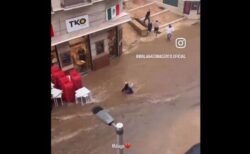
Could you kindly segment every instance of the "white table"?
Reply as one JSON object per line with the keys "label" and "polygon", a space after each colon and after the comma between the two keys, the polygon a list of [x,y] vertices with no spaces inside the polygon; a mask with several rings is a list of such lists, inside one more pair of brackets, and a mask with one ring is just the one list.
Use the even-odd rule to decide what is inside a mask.
{"label": "white table", "polygon": [[51,88],[54,88],[54,84],[52,82],[51,84]]}
{"label": "white table", "polygon": [[62,90],[54,88],[51,89],[51,94],[53,99],[56,106],[58,106],[58,103],[57,98],[60,98],[63,106],[62,95]]}
{"label": "white table", "polygon": [[83,103],[83,99],[82,98],[84,97],[86,101],[86,104],[91,103],[91,98],[92,98],[90,90],[85,87],[83,87],[75,91],[75,95],[76,105],[78,103],[78,99],[76,98],[81,98],[81,104],[84,105]]}

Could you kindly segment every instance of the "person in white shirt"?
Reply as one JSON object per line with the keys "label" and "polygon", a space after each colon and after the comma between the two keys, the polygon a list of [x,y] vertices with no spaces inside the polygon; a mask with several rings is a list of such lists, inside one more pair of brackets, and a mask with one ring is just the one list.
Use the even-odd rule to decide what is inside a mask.
{"label": "person in white shirt", "polygon": [[166,28],[167,32],[167,39],[170,41],[172,37],[174,29],[172,25],[170,23],[169,26]]}

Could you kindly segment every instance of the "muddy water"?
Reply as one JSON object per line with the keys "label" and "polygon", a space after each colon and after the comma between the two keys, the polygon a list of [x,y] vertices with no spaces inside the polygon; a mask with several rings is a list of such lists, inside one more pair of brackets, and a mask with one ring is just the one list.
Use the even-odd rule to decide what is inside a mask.
{"label": "muddy water", "polygon": [[[187,40],[187,45],[185,49],[176,49],[174,41],[167,42],[164,35],[151,42],[141,43],[135,48],[122,56],[112,59],[110,66],[104,68],[96,71],[90,72],[87,76],[83,77],[86,87],[92,91],[94,100],[94,104],[89,104],[83,107],[79,105],[72,104],[57,108],[52,113],[52,153],[59,154],[76,153],[74,154],[87,153],[97,154],[108,149],[105,153],[115,153],[115,151],[108,147],[114,142],[115,136],[114,132],[91,115],[90,111],[93,106],[98,104],[109,110],[119,121],[126,123],[126,130],[128,130],[126,139],[132,142],[137,148],[129,152],[132,153],[142,153],[146,154],[160,149],[160,152],[169,154],[178,150],[175,146],[174,142],[169,141],[167,142],[171,147],[168,152],[164,141],[165,137],[174,139],[181,144],[181,151],[175,153],[180,153],[197,141],[198,133],[193,132],[196,138],[186,140],[192,141],[192,144],[187,141],[181,142],[182,138],[176,138],[177,132],[174,131],[185,126],[189,122],[178,122],[181,117],[192,114],[186,113],[187,105],[194,107],[199,103],[199,88],[200,66],[199,37],[200,33],[199,28],[199,24],[191,26],[183,26],[174,32],[174,38],[179,37],[185,37]],[[186,59],[137,59],[135,55],[139,53],[144,54],[150,54],[157,53],[161,54],[168,53],[180,53],[186,55]],[[129,96],[123,95],[120,91],[125,81],[133,82],[135,93]],[[182,99],[182,94],[194,89],[198,89],[194,93],[189,94],[189,98]],[[149,133],[153,133],[146,139],[151,140],[157,137],[158,142],[151,143],[143,139]],[[168,109],[164,118],[160,116],[164,109]],[[158,134],[162,127],[166,130],[166,133]],[[155,145],[150,150],[150,144]],[[143,128],[147,126],[148,132]],[[168,132],[175,133],[171,136]],[[187,138],[192,138],[185,133]],[[145,145],[149,148],[142,149]]]}
{"label": "muddy water", "polygon": [[[125,150],[126,154],[142,153],[145,154],[159,153],[166,154],[182,154],[191,146],[199,141],[200,134],[199,131],[200,124],[199,123],[199,84],[198,84],[187,91],[183,91],[178,97],[168,101],[169,102],[163,102],[156,104],[152,103],[130,104],[124,104],[109,111],[116,119],[118,121],[123,122],[125,131],[124,136],[124,142],[132,144],[132,148],[128,150]],[[116,142],[116,137],[113,129],[105,125],[99,121],[94,125],[89,125],[88,129],[79,128],[76,130],[57,138],[53,142],[52,153],[61,154],[73,153],[80,154],[98,154],[102,153],[107,154],[115,154],[116,150],[111,148],[111,145]]]}
{"label": "muddy water", "polygon": [[[200,68],[199,37],[199,25],[192,26],[183,26],[174,32],[174,38],[179,37],[183,37],[187,38],[187,45],[185,49],[176,49],[174,40],[170,42],[166,41],[165,35],[156,39],[152,42],[140,43],[134,50],[130,50],[129,53],[111,60],[110,66],[91,72],[87,76],[83,76],[83,80],[87,88],[88,88],[92,91],[94,102],[108,107],[126,103],[139,103],[153,97],[156,98],[163,98],[174,95],[182,90],[186,86],[197,80],[199,81]],[[53,111],[52,115],[68,115],[75,114],[79,112],[86,112],[90,110],[93,105],[88,105],[81,108],[79,105],[71,104],[67,106],[58,108]],[[135,55],[140,53],[141,54],[155,54],[153,53],[166,54],[177,53],[186,55],[186,59],[137,59]],[[123,95],[120,91],[123,86],[125,81],[133,82],[135,94],[129,96]]]}
{"label": "muddy water", "polygon": [[[188,27],[184,30],[175,31],[174,37],[187,37],[187,47],[184,49],[176,49],[175,46],[174,41],[170,42],[166,42],[165,36],[158,38],[152,42],[140,43],[135,50],[128,54],[111,60],[111,65],[95,72],[92,72],[84,78],[86,85],[92,90],[94,97],[98,103],[102,102],[105,104],[116,104],[125,103],[127,99],[149,96],[161,96],[172,95],[179,92],[182,86],[191,83],[196,80],[199,80],[199,56],[200,58],[199,49],[199,25]],[[154,53],[163,54],[172,54],[177,53],[186,55],[186,59],[137,59],[135,54],[156,54]],[[135,94],[130,96],[123,96],[120,91],[125,81],[133,82],[134,86]]]}

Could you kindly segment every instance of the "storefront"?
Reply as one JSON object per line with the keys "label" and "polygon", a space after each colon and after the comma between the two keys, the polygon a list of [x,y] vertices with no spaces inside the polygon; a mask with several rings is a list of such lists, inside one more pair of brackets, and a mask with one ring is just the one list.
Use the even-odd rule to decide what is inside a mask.
{"label": "storefront", "polygon": [[199,19],[200,17],[200,1],[190,0],[191,1],[187,0],[185,1],[184,2],[184,6],[183,10],[184,16],[185,14],[188,18],[193,19]]}
{"label": "storefront", "polygon": [[90,71],[92,66],[91,61],[91,55],[89,45],[89,40],[88,36],[85,36],[72,40],[69,41],[70,51],[70,55],[73,61],[74,68],[80,72],[86,73]]}
{"label": "storefront", "polygon": [[163,3],[173,6],[178,7],[178,0],[163,0]]}
{"label": "storefront", "polygon": [[73,68],[84,74],[85,74],[92,70],[97,70],[110,64],[110,58],[116,57],[120,55],[122,51],[122,31],[121,26],[117,26],[104,30],[85,36],[70,40],[70,41],[59,44],[51,48],[51,56],[52,64],[58,65],[63,71],[67,71]]}
{"label": "storefront", "polygon": [[166,7],[173,12],[178,14],[183,15],[189,19],[200,19],[200,0],[163,0],[163,3],[166,4]]}
{"label": "storefront", "polygon": [[83,74],[87,73],[92,70],[97,70],[106,66],[110,64],[111,59],[118,56],[122,54],[122,24],[127,22],[131,20],[130,15],[123,10],[122,0],[116,1],[101,1],[97,3],[91,3],[90,5],[82,6],[79,4],[80,7],[64,8],[60,8],[64,11],[58,11],[52,15],[51,36],[51,45],[52,47],[51,52],[52,60],[52,64],[56,64],[64,71],[68,71],[74,68]]}

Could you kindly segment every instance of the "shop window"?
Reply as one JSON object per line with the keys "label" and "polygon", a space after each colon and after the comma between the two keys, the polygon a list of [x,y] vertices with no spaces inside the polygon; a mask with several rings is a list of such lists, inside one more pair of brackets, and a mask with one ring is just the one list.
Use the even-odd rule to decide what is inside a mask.
{"label": "shop window", "polygon": [[199,7],[197,11],[197,14],[200,14],[200,4]]}
{"label": "shop window", "polygon": [[198,10],[199,8],[199,3],[201,2],[192,2],[191,9],[192,10]]}
{"label": "shop window", "polygon": [[71,57],[69,52],[64,52],[66,53],[61,53],[60,56],[62,63],[62,67],[64,67],[68,66],[72,64]]}
{"label": "shop window", "polygon": [[99,41],[95,43],[96,47],[96,51],[97,55],[103,53],[104,53],[104,40],[100,41]]}
{"label": "shop window", "polygon": [[73,61],[74,67],[77,70],[82,73],[86,73],[90,70],[91,66],[91,59],[90,55],[89,46],[88,44],[89,40],[87,36],[82,37],[78,38],[69,41],[70,47],[70,53]]}
{"label": "shop window", "polygon": [[53,64],[57,64],[58,62],[56,52],[55,46],[51,47],[51,63]]}
{"label": "shop window", "polygon": [[178,7],[178,0],[163,0],[163,3],[177,7]]}
{"label": "shop window", "polygon": [[69,41],[70,47],[82,46],[80,45],[82,44],[84,40],[83,37],[79,37],[81,38],[77,38]]}

